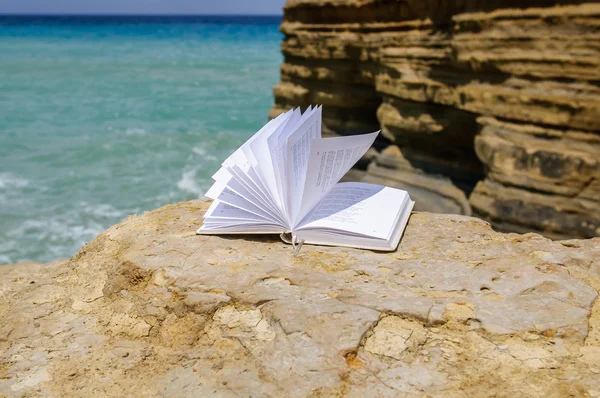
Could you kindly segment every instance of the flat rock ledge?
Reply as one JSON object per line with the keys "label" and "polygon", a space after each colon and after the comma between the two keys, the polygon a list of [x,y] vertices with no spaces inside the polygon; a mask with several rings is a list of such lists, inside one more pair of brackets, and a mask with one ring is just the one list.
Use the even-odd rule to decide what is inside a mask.
{"label": "flat rock ledge", "polygon": [[537,397],[600,396],[600,306],[596,302],[600,281],[600,238],[554,242],[535,234],[503,234],[494,232],[486,222],[465,216],[414,213],[398,251],[385,254],[354,249],[305,246],[296,258],[291,248],[274,237],[207,237],[194,235],[208,202],[193,201],[164,207],[115,225],[83,247],[73,259],[49,264],[25,264],[0,267],[0,396],[77,396],[264,397],[349,396]]}

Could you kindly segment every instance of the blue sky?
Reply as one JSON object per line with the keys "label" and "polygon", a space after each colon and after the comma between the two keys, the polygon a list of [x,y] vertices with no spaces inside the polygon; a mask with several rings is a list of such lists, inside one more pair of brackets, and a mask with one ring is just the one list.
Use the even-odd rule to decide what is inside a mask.
{"label": "blue sky", "polygon": [[271,14],[281,14],[285,0],[49,0],[0,0],[0,13],[55,14]]}

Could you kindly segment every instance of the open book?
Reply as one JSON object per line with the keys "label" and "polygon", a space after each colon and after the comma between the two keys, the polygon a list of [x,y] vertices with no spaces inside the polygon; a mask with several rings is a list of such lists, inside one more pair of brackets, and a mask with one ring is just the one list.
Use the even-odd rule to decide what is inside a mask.
{"label": "open book", "polygon": [[385,251],[396,250],[414,204],[406,191],[365,183],[337,183],[372,145],[378,133],[330,138],[321,138],[321,106],[310,108],[303,113],[298,109],[289,111],[270,121],[227,159],[213,178],[215,182],[205,195],[214,200],[204,216],[204,222],[197,234],[265,234],[280,233],[284,241],[294,244],[303,242],[311,244],[345,246]]}

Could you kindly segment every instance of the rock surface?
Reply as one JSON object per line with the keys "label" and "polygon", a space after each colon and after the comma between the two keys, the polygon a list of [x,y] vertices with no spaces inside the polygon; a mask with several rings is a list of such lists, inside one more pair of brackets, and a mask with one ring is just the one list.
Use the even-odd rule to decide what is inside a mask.
{"label": "rock surface", "polygon": [[596,302],[600,285],[600,239],[555,242],[534,234],[519,235],[495,233],[485,221],[463,216],[414,212],[398,251],[386,254],[351,249],[305,246],[297,257],[277,237],[211,237],[194,235],[208,203],[195,201],[162,207],[114,226],[83,247],[68,263],[0,266],[0,396],[14,397],[29,396],[274,396],[427,396],[460,397],[480,396],[533,397],[594,396],[600,395],[600,305]]}
{"label": "rock surface", "polygon": [[324,105],[325,128],[344,135],[381,129],[383,138],[376,146],[380,150],[393,143],[398,149],[398,160],[390,159],[390,152],[375,156],[365,173],[352,173],[350,178],[387,184],[409,190],[423,210],[480,216],[503,230],[540,232],[555,238],[600,236],[600,29],[600,2],[540,0],[515,1],[367,0],[289,0],[284,10],[281,81],[274,89],[275,104],[269,115],[274,116],[292,107],[320,103]]}

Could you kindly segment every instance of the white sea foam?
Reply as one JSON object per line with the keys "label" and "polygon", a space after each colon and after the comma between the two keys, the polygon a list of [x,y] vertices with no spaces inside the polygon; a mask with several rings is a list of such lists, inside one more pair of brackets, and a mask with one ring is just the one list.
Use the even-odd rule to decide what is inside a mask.
{"label": "white sea foam", "polygon": [[0,173],[0,189],[15,188],[21,188],[25,187],[29,185],[29,181],[25,179],[16,176],[10,173]]}
{"label": "white sea foam", "polygon": [[103,226],[94,221],[89,221],[84,224],[88,225],[77,224],[78,220],[68,220],[63,216],[40,219],[30,219],[25,221],[18,227],[8,231],[7,236],[14,238],[21,238],[25,237],[32,238],[36,238],[36,240],[46,240],[52,242],[59,242],[69,240],[79,239],[83,237],[93,237],[100,233],[104,230]]}
{"label": "white sea foam", "polygon": [[171,203],[174,201],[179,201],[181,197],[181,193],[180,191],[172,190],[167,191],[169,192],[165,192],[158,195],[153,199],[158,203],[164,204],[165,203]]}
{"label": "white sea foam", "polygon": [[126,128],[125,135],[128,136],[140,136],[148,134],[146,133],[148,132],[144,129],[140,128],[128,128],[127,130]]}
{"label": "white sea foam", "polygon": [[139,209],[132,209],[120,210],[109,204],[92,204],[81,200],[70,212],[50,212],[39,218],[32,218],[25,220],[7,231],[0,241],[0,263],[12,263],[32,259],[43,262],[71,255],[85,244],[93,239],[110,225],[123,219],[126,215],[135,213]]}
{"label": "white sea foam", "polygon": [[207,153],[205,148],[198,146],[192,148],[192,151],[200,156],[205,156]]}
{"label": "white sea foam", "polygon": [[185,192],[191,193],[199,197],[204,196],[205,190],[196,180],[196,174],[199,168],[195,168],[190,170],[184,170],[181,179],[177,183],[177,187],[181,190]]}
{"label": "white sea foam", "polygon": [[113,219],[124,218],[128,214],[134,213],[140,211],[137,209],[133,209],[130,211],[125,211],[116,209],[115,207],[109,204],[90,204],[86,202],[79,202],[83,212],[87,215],[91,216],[96,219]]}
{"label": "white sea foam", "polygon": [[16,262],[16,259],[12,258],[8,253],[17,250],[17,243],[13,240],[4,239],[0,239],[0,264],[12,264]]}
{"label": "white sea foam", "polygon": [[100,223],[89,220],[84,222],[77,217],[70,218],[63,215],[49,218],[25,220],[22,224],[11,230],[6,235],[10,241],[19,242],[19,247],[1,251],[10,258],[10,262],[23,261],[33,257],[38,261],[44,262],[67,256],[67,253],[74,253],[86,243],[91,240],[105,229]]}
{"label": "white sea foam", "polygon": [[205,160],[211,161],[215,161],[219,160],[213,155],[209,154],[206,148],[200,146],[196,146],[192,148],[192,151],[196,154],[200,156]]}

